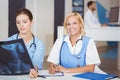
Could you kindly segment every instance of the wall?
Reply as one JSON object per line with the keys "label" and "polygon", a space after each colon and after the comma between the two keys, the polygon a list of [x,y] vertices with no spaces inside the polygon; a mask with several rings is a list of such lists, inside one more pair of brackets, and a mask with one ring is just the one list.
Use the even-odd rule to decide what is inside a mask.
{"label": "wall", "polygon": [[120,7],[120,0],[118,0],[119,4]]}
{"label": "wall", "polygon": [[1,41],[7,38],[8,36],[8,0],[0,0],[0,7],[1,5],[0,10],[0,41]]}
{"label": "wall", "polygon": [[53,41],[54,27],[54,0],[26,0],[26,7],[32,11],[34,16],[33,32],[34,34],[44,42],[45,46],[45,55],[49,54],[50,51],[53,45]]}
{"label": "wall", "polygon": [[111,0],[110,5],[111,3],[111,7],[119,6],[120,2],[120,0]]}
{"label": "wall", "polygon": [[69,0],[65,0],[65,17],[68,13],[72,12],[72,0],[67,1]]}

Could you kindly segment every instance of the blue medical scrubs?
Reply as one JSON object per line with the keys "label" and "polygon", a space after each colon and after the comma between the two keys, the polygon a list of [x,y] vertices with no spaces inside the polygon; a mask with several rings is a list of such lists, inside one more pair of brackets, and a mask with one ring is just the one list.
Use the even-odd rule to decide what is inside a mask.
{"label": "blue medical scrubs", "polygon": [[[33,44],[30,48],[30,46],[33,42],[33,38],[27,45],[26,43],[26,47],[28,51],[29,55],[34,66],[38,66],[38,69],[42,69],[42,67],[44,59],[44,46],[43,42],[36,37],[34,37],[35,39],[34,44],[35,42],[36,48]],[[14,34],[14,35],[8,38],[8,40],[13,40],[18,39],[20,38],[16,36],[18,36],[18,34]]]}

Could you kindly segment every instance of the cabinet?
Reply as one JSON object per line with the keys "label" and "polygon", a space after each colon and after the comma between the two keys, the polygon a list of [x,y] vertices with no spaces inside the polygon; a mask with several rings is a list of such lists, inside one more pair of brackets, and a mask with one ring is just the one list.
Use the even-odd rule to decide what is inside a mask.
{"label": "cabinet", "polygon": [[81,16],[84,17],[84,0],[72,0],[72,10],[73,12],[77,12],[80,13]]}

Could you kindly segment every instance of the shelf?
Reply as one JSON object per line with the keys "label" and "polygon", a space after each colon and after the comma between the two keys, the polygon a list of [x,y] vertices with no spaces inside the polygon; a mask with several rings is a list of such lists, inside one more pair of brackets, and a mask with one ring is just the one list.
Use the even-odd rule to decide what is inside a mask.
{"label": "shelf", "polygon": [[71,5],[74,7],[83,7],[83,5]]}
{"label": "shelf", "polygon": [[82,18],[84,15],[83,16],[84,12],[84,0],[73,0],[72,3],[72,10],[73,12],[77,12],[81,14]]}

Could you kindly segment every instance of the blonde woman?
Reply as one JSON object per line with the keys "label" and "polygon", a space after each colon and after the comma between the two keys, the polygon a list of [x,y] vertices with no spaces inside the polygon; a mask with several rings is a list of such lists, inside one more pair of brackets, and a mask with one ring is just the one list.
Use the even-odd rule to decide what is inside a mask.
{"label": "blonde woman", "polygon": [[65,35],[66,34],[64,37],[57,39],[51,51],[47,61],[50,62],[49,72],[53,74],[60,71],[60,72],[69,73],[73,73],[90,72],[94,72],[95,70],[95,66],[99,65],[100,64],[100,60],[97,49],[96,48],[94,40],[89,37],[85,36],[84,25],[83,19],[82,18],[79,13],[75,12],[73,12],[69,14],[68,15],[65,19],[64,22]]}

